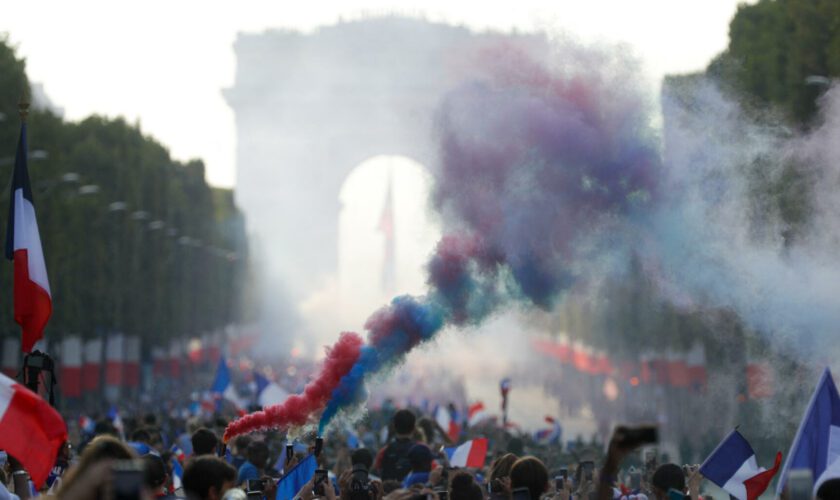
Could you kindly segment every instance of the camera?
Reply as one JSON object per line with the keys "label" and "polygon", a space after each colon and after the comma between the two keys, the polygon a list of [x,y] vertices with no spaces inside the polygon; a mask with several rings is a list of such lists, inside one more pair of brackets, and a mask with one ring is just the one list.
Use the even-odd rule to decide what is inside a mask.
{"label": "camera", "polygon": [[352,470],[349,499],[354,500],[368,500],[375,497],[375,493],[373,490],[373,485],[370,483],[368,470],[364,464],[354,464]]}
{"label": "camera", "polygon": [[140,500],[142,497],[142,491],[145,487],[145,468],[142,460],[120,460],[113,462],[111,467],[112,483],[114,494],[114,500]]}

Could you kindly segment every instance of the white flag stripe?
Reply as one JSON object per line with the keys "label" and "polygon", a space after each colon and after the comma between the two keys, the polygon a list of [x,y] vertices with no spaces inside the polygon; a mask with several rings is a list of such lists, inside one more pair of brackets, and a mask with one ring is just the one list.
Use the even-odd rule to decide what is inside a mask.
{"label": "white flag stripe", "polygon": [[24,198],[22,189],[16,189],[15,194],[14,225],[14,235],[13,250],[27,250],[28,268],[30,280],[34,282],[51,295],[49,283],[38,228],[34,207],[30,201]]}

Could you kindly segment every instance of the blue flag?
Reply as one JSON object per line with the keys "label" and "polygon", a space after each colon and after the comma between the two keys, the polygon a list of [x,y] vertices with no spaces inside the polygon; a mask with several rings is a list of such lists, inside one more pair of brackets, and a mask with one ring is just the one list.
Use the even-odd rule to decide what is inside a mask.
{"label": "blue flag", "polygon": [[219,394],[223,394],[230,384],[231,380],[229,369],[227,365],[225,357],[221,355],[219,362],[216,375],[213,384],[211,388],[211,392]]}
{"label": "blue flag", "polygon": [[840,438],[840,396],[828,368],[826,368],[821,377],[805,413],[784,464],[777,486],[777,494],[781,493],[786,483],[789,471],[795,469],[810,469],[814,480],[814,492],[816,492],[821,484],[829,479],[840,477]]}
{"label": "blue flag", "polygon": [[310,454],[280,479],[277,488],[276,500],[291,500],[312,478],[317,468],[317,463],[314,455]]}
{"label": "blue flag", "polygon": [[256,391],[257,395],[261,394],[271,383],[268,379],[257,371],[254,371],[254,379],[256,386]]}

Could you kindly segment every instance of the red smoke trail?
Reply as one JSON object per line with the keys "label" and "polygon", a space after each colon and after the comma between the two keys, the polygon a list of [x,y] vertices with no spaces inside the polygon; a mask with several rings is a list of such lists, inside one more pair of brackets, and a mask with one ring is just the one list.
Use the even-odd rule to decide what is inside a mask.
{"label": "red smoke trail", "polygon": [[358,359],[363,342],[360,336],[354,333],[344,332],[334,346],[327,351],[327,356],[317,377],[305,387],[303,393],[291,396],[281,404],[269,406],[262,411],[254,412],[232,422],[225,431],[223,439],[225,443],[239,435],[270,428],[285,428],[306,424],[312,414],[323,409],[342,377],[348,373]]}

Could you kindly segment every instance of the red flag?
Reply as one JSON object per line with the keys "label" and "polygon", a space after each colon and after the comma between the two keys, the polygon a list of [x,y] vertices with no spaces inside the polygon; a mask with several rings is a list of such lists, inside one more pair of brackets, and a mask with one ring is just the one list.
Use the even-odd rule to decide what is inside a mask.
{"label": "red flag", "polygon": [[28,472],[37,489],[43,484],[53,467],[60,448],[67,439],[67,431],[65,423],[59,413],[37,395],[4,375],[0,375],[0,447],[18,460]]}
{"label": "red flag", "polygon": [[27,164],[26,124],[22,123],[11,184],[10,207],[6,238],[6,257],[14,262],[13,295],[15,321],[22,326],[22,335],[21,350],[26,353],[31,351],[35,343],[43,337],[43,331],[52,311],[51,293],[36,217]]}

